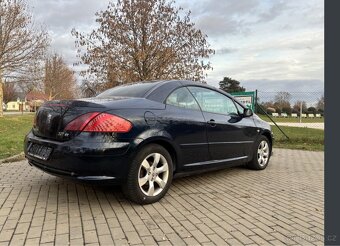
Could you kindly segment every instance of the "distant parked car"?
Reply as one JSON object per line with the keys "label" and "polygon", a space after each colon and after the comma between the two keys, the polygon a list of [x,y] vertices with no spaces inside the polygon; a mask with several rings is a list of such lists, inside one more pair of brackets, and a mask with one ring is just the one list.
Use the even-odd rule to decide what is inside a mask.
{"label": "distant parked car", "polygon": [[186,81],[161,81],[163,82],[143,83],[117,87],[108,90],[93,98],[75,100],[49,101],[40,107],[36,115],[34,126],[25,139],[25,154],[30,164],[54,175],[70,177],[80,180],[110,180],[122,185],[124,192],[129,199],[141,204],[156,202],[166,194],[174,176],[186,173],[198,172],[244,164],[251,169],[261,170],[267,167],[271,154],[273,138],[270,126],[238,101],[223,91],[207,85]]}

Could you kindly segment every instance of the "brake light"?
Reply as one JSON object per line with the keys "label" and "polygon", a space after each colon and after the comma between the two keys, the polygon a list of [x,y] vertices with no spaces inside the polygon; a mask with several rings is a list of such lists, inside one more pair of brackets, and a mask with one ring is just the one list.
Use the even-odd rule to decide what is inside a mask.
{"label": "brake light", "polygon": [[120,117],[113,115],[105,113],[102,113],[89,122],[85,128],[84,131],[89,132],[122,132],[120,133],[128,132],[132,128],[132,124],[128,121]]}
{"label": "brake light", "polygon": [[70,131],[74,131],[95,132],[115,132],[120,133],[129,132],[132,127],[132,123],[120,117],[106,113],[92,112],[93,113],[88,113],[81,116],[72,121],[66,126],[65,130]]}
{"label": "brake light", "polygon": [[70,131],[82,131],[89,122],[99,114],[98,112],[91,112],[93,113],[88,113],[80,116],[75,119],[68,124],[65,129],[65,130]]}

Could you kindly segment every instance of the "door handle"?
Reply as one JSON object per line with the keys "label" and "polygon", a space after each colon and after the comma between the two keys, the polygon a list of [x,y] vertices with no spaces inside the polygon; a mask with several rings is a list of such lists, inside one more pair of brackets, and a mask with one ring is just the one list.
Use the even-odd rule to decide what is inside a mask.
{"label": "door handle", "polygon": [[215,127],[216,125],[215,120],[214,119],[211,119],[207,122],[210,126]]}

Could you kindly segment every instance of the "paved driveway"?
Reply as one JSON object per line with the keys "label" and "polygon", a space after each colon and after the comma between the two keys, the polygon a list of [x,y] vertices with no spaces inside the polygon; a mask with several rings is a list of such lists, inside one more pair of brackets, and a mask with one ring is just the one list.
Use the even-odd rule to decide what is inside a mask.
{"label": "paved driveway", "polygon": [[24,244],[28,245],[47,244],[65,245],[96,244],[109,245],[113,243],[117,245],[130,244],[193,245],[202,244],[206,245],[241,244],[323,244],[324,195],[323,178],[324,165],[323,152],[315,152],[275,149],[271,164],[265,171],[251,171],[244,168],[234,168],[175,180],[166,197],[158,203],[145,206],[132,204],[124,199],[118,188],[92,186],[78,183],[51,176],[29,166],[26,161],[0,165],[0,245],[12,244],[17,245]]}

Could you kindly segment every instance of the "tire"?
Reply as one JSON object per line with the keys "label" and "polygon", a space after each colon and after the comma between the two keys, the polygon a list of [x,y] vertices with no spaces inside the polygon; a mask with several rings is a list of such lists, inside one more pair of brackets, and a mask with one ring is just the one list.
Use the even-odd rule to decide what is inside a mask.
{"label": "tire", "polygon": [[253,151],[253,158],[248,164],[247,162],[247,166],[249,169],[258,170],[264,170],[268,165],[270,159],[271,153],[271,145],[267,137],[262,135],[261,135],[254,144]]}
{"label": "tire", "polygon": [[173,176],[173,164],[172,159],[168,151],[160,145],[155,144],[151,144],[142,148],[137,154],[131,164],[128,174],[126,182],[122,187],[123,188],[123,192],[128,199],[139,204],[150,204],[159,201],[167,192],[171,184]]}

